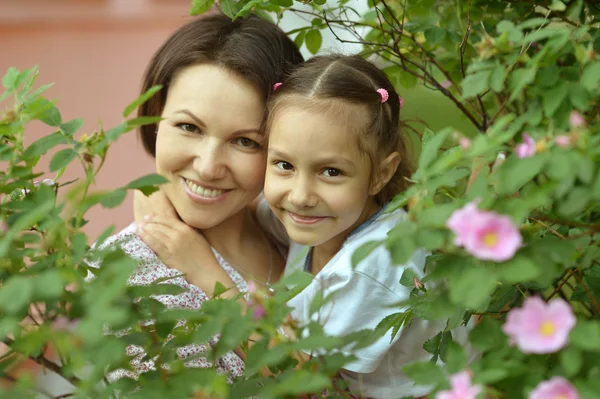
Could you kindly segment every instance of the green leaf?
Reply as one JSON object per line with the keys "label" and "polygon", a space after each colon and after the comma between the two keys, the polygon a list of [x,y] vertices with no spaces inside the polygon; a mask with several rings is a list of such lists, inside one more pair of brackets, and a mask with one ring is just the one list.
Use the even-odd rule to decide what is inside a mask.
{"label": "green leaf", "polygon": [[412,256],[416,248],[414,232],[416,231],[416,226],[409,222],[403,222],[394,227],[388,234],[388,238],[386,242],[386,246],[390,252],[393,263],[397,265],[405,264]]}
{"label": "green leaf", "polygon": [[590,63],[585,69],[582,75],[580,80],[580,84],[588,90],[592,92],[597,92],[600,81],[600,61],[595,61],[597,62]]}
{"label": "green leaf", "polygon": [[528,85],[534,81],[536,74],[537,68],[533,66],[525,69],[519,69],[513,72],[511,76],[510,83],[512,93],[508,101],[511,102],[520,95],[523,89]]}
{"label": "green leaf", "polygon": [[507,341],[507,337],[501,330],[499,321],[488,318],[483,318],[474,328],[469,335],[469,340],[474,348],[482,352],[497,348],[506,345]]}
{"label": "green leaf", "polygon": [[239,9],[238,5],[235,0],[220,0],[219,3],[221,9],[225,15],[232,19],[237,15]]}
{"label": "green leaf", "polygon": [[298,33],[294,39],[294,44],[295,42],[296,47],[301,48],[301,47],[304,43],[306,35],[306,31],[303,30],[299,32]]}
{"label": "green leaf", "polygon": [[65,123],[60,124],[60,128],[64,134],[70,137],[74,137],[72,136],[83,126],[84,122],[84,120],[80,118],[77,118]]}
{"label": "green leaf", "polygon": [[72,160],[76,158],[77,153],[74,149],[70,148],[66,148],[57,152],[52,158],[50,162],[50,171],[53,172],[63,168],[67,166]]}
{"label": "green leaf", "polygon": [[19,312],[28,306],[33,292],[33,280],[30,278],[22,276],[14,276],[6,281],[5,280],[0,288],[0,309],[1,309],[9,314],[14,314]]}
{"label": "green leaf", "polygon": [[492,71],[490,75],[490,86],[493,91],[497,93],[501,91],[504,87],[504,83],[506,79],[506,70],[504,66],[499,64]]}
{"label": "green leaf", "polygon": [[414,288],[415,284],[414,280],[418,277],[416,273],[411,269],[408,268],[403,271],[400,281],[399,281],[402,286],[410,288]]}
{"label": "green leaf", "polygon": [[401,327],[408,324],[412,318],[412,312],[408,311],[404,312],[400,312],[389,315],[379,322],[375,330],[386,332],[391,328],[392,330],[390,342],[394,340]]}
{"label": "green leaf", "polygon": [[587,205],[591,199],[591,192],[589,188],[583,186],[579,186],[572,189],[569,193],[565,200],[560,203],[558,207],[558,212],[563,216],[570,217],[575,215],[585,210]]}
{"label": "green leaf", "polygon": [[270,3],[278,5],[284,7],[291,7],[293,4],[293,0],[270,0]]}
{"label": "green leaf", "polygon": [[170,181],[168,179],[158,174],[152,173],[154,174],[149,174],[139,178],[127,184],[123,189],[140,189],[142,192],[144,188],[167,183]]}
{"label": "green leaf", "polygon": [[561,364],[564,370],[567,377],[572,377],[576,375],[579,371],[582,365],[583,361],[581,352],[577,349],[570,346],[567,349],[563,350],[559,353],[560,359]]}
{"label": "green leaf", "polygon": [[438,151],[446,139],[450,132],[447,128],[435,134],[429,129],[425,128],[423,139],[422,148],[419,160],[419,169],[425,169],[436,159]]}
{"label": "green leaf", "polygon": [[462,81],[463,95],[466,98],[473,97],[486,91],[489,87],[489,80],[491,72],[490,70],[485,70],[469,75]]}
{"label": "green leaf", "polygon": [[125,189],[118,189],[100,198],[100,202],[104,208],[113,208],[119,206],[123,201],[126,198],[127,192]]}
{"label": "green leaf", "polygon": [[596,178],[592,186],[592,192],[591,194],[593,199],[598,200],[600,199],[600,170],[599,170],[596,176]]}
{"label": "green leaf", "polygon": [[511,195],[533,179],[536,175],[540,173],[546,163],[547,157],[542,154],[527,158],[520,159],[515,156],[509,157],[498,169],[494,174],[497,179],[497,188],[500,195]]}
{"label": "green leaf", "polygon": [[452,278],[449,282],[450,297],[453,303],[462,305],[470,309],[477,309],[488,302],[496,286],[497,279],[495,273],[490,269],[482,267],[469,267],[461,274]]}
{"label": "green leaf", "polygon": [[533,260],[526,256],[522,255],[517,255],[508,261],[501,264],[496,268],[499,274],[499,279],[510,284],[535,280],[540,275],[542,271],[539,265],[536,264]]}
{"label": "green leaf", "polygon": [[33,280],[34,284],[33,289],[35,300],[43,301],[56,299],[62,295],[65,284],[58,270],[49,270],[35,277]]}
{"label": "green leaf", "polygon": [[55,105],[46,99],[39,99],[40,105],[43,110],[37,117],[44,123],[50,126],[56,127],[60,126],[62,122],[62,118],[60,113],[58,109]]}
{"label": "green leaf", "polygon": [[198,15],[203,13],[207,11],[211,8],[214,3],[215,0],[192,0],[192,6],[190,11],[190,15]]}
{"label": "green leaf", "polygon": [[445,30],[441,28],[436,26],[432,26],[432,27],[424,31],[424,35],[428,43],[433,44],[435,44],[434,45],[439,43],[443,40],[446,35],[446,31]]}
{"label": "green leaf", "polygon": [[579,321],[570,334],[570,340],[573,346],[581,349],[585,351],[600,351],[600,321],[577,320]]}
{"label": "green leaf", "polygon": [[453,374],[458,372],[464,369],[467,365],[467,356],[465,351],[459,344],[454,341],[447,342],[447,345],[445,359],[446,366],[449,373]]}
{"label": "green leaf", "polygon": [[445,381],[445,375],[440,366],[430,362],[419,362],[415,363],[411,363],[402,367],[402,369],[406,375],[418,384],[427,385],[434,385]]}
{"label": "green leaf", "polygon": [[370,241],[363,244],[353,252],[351,260],[354,268],[363,260],[374,250],[385,242],[382,240],[377,240],[375,241]]}
{"label": "green leaf", "polygon": [[23,158],[31,158],[39,156],[45,154],[49,150],[61,144],[66,144],[69,140],[60,132],[56,132],[49,135],[43,137],[37,140],[28,147],[23,154]]}
{"label": "green leaf", "polygon": [[317,53],[321,47],[322,43],[322,36],[320,30],[312,29],[307,32],[305,39],[306,46],[309,51],[313,54]]}
{"label": "green leaf", "polygon": [[139,106],[147,101],[163,87],[158,85],[152,87],[139,97],[128,105],[125,109],[123,113],[123,117],[127,118],[131,113],[139,107]]}
{"label": "green leaf", "polygon": [[543,102],[544,110],[546,116],[551,117],[561,104],[562,104],[566,97],[568,92],[567,85],[563,84],[559,84],[559,85],[547,91],[542,98]]}
{"label": "green leaf", "polygon": [[10,67],[7,72],[4,76],[2,82],[4,87],[8,90],[12,90],[16,89],[15,85],[18,78],[20,74],[19,70],[13,67]]}

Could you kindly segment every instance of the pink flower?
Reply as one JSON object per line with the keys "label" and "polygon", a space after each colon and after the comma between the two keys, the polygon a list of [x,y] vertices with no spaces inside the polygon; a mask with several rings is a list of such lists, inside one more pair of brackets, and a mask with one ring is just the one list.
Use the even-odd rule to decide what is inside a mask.
{"label": "pink flower", "polygon": [[455,245],[464,247],[467,252],[479,259],[500,262],[511,259],[522,244],[522,237],[519,230],[508,216],[489,211],[484,211],[477,209],[478,200],[467,204],[462,208],[454,212],[448,220],[446,226],[455,233]]}
{"label": "pink flower", "polygon": [[37,180],[33,182],[34,186],[39,186],[40,182]]}
{"label": "pink flower", "polygon": [[45,179],[42,181],[42,185],[43,184],[50,186],[54,186],[55,184],[54,180],[50,179]]}
{"label": "pink flower", "polygon": [[536,149],[535,142],[528,134],[524,133],[523,138],[524,142],[517,145],[516,149],[516,153],[518,158],[527,158],[535,155]]}
{"label": "pink flower", "polygon": [[263,306],[259,304],[257,304],[254,308],[253,312],[253,316],[254,320],[259,320],[263,318],[266,314],[266,312]]}
{"label": "pink flower", "polygon": [[529,395],[528,399],[580,399],[580,395],[574,387],[567,380],[560,376],[556,376],[546,381],[541,382]]}
{"label": "pink flower", "polygon": [[559,135],[555,137],[555,144],[562,148],[569,148],[571,145],[571,140],[569,136],[565,135]]}
{"label": "pink flower", "polygon": [[442,82],[441,81],[440,86],[443,87],[445,89],[447,89],[452,86],[452,82],[448,80],[446,80]]}
{"label": "pink flower", "polygon": [[401,96],[397,97],[399,98],[399,108],[403,108],[404,104],[404,100]]}
{"label": "pink flower", "polygon": [[468,150],[470,147],[471,149],[472,142],[469,138],[462,136],[458,139],[459,144],[463,149]]}
{"label": "pink flower", "polygon": [[577,111],[573,110],[570,114],[569,119],[569,123],[572,128],[579,128],[585,126],[585,120],[582,114]]}
{"label": "pink flower", "polygon": [[467,371],[464,371],[450,376],[451,390],[447,390],[441,391],[436,394],[436,399],[475,399],[482,390],[481,385],[472,385],[471,380],[471,374]]}
{"label": "pink flower", "polygon": [[564,347],[568,342],[569,333],[576,323],[576,319],[569,304],[560,298],[555,299],[546,304],[540,297],[530,297],[525,300],[522,307],[512,309],[508,314],[502,331],[509,336],[510,343],[515,345],[524,353],[531,353],[540,354],[553,353]]}
{"label": "pink flower", "polygon": [[414,282],[415,288],[420,289],[422,289],[424,286],[421,280],[417,278],[414,278]]}

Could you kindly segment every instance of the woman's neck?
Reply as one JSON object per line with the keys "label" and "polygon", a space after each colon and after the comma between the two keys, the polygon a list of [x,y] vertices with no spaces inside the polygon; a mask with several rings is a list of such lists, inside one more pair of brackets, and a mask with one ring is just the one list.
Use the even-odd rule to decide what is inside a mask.
{"label": "woman's neck", "polygon": [[382,208],[371,199],[365,206],[361,215],[355,223],[349,228],[340,234],[325,242],[319,245],[314,247],[312,259],[312,269],[313,275],[316,275],[335,255],[341,248],[347,238],[353,231],[370,218]]}
{"label": "woman's neck", "polygon": [[209,244],[225,257],[229,254],[235,254],[240,252],[246,237],[256,232],[257,227],[248,208],[244,208],[236,214],[223,221],[215,226],[201,231]]}

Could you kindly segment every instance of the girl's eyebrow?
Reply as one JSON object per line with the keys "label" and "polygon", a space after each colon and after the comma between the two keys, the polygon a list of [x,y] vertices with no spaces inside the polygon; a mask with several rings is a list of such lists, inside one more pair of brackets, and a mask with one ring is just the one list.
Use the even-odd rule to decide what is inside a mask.
{"label": "girl's eyebrow", "polygon": [[[188,116],[192,119],[202,128],[206,128],[206,124],[197,116],[187,109],[182,109],[175,112],[176,113],[182,113]],[[259,128],[250,128],[248,129],[241,129],[237,130],[232,133],[234,136],[246,134],[251,133],[257,133],[264,136],[264,132]]]}
{"label": "girl's eyebrow", "polygon": [[[334,164],[353,165],[353,162],[343,157],[335,156],[327,156],[317,160],[316,164],[317,163],[320,165]],[[278,158],[282,158],[284,159],[289,158],[289,155],[277,149],[273,148],[269,148],[268,151],[269,155]]]}

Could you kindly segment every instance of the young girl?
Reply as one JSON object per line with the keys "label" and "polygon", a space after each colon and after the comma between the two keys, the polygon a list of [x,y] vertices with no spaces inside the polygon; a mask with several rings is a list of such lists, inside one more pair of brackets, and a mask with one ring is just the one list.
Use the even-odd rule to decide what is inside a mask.
{"label": "young girl", "polygon": [[[356,265],[352,265],[352,255],[364,243],[386,239],[388,232],[406,219],[406,213],[401,209],[386,213],[384,208],[391,199],[405,188],[410,172],[402,136],[399,132],[399,98],[385,74],[360,56],[331,56],[312,57],[279,86],[270,103],[266,126],[269,138],[267,167],[263,200],[259,203],[257,214],[265,229],[282,240],[291,239],[285,274],[300,270],[312,273],[315,278],[307,288],[289,302],[293,317],[301,324],[319,320],[328,335],[343,335],[363,329],[373,329],[387,316],[400,311],[397,304],[408,298],[411,290],[399,284],[402,273],[409,268],[422,277],[426,253],[418,249],[405,265],[394,265],[388,251],[383,244]],[[372,398],[418,397],[429,393],[428,387],[416,386],[401,371],[402,366],[412,361],[429,359],[430,355],[422,349],[423,342],[444,328],[444,322],[430,322],[413,318],[410,324],[399,331],[392,340],[390,331],[369,347],[352,352],[356,360],[346,366],[341,376],[348,381],[352,392]],[[333,293],[333,300],[316,314],[310,315],[310,304],[318,293],[326,297]],[[283,224],[287,237],[281,229]]]}

